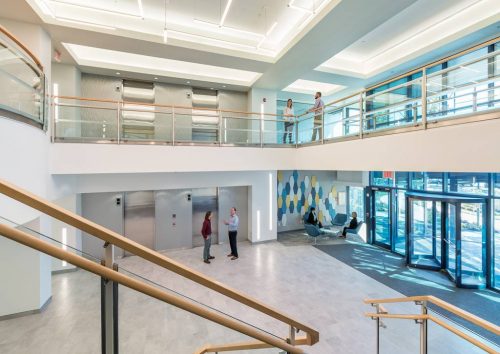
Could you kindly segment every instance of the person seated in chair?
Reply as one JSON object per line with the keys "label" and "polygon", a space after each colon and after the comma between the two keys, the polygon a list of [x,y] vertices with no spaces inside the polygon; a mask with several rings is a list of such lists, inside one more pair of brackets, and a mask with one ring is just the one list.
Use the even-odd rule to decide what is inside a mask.
{"label": "person seated in chair", "polygon": [[341,238],[346,238],[347,230],[350,229],[356,229],[358,225],[357,214],[356,212],[352,212],[351,217],[352,215],[352,218],[349,224],[349,226],[344,227],[342,232]]}
{"label": "person seated in chair", "polygon": [[315,211],[315,207],[312,207],[311,206],[309,215],[307,219],[307,223],[317,226],[320,228],[324,227],[323,226],[322,224],[318,219]]}

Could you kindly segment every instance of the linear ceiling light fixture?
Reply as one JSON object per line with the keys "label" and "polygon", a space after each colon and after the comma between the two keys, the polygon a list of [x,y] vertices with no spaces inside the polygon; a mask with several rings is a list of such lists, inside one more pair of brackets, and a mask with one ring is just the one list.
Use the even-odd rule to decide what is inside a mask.
{"label": "linear ceiling light fixture", "polygon": [[116,30],[116,27],[105,25],[99,24],[92,22],[77,20],[72,19],[63,17],[56,17],[56,20],[63,22],[65,22],[75,24],[90,26],[98,28],[106,29],[111,30]]}
{"label": "linear ceiling light fixture", "polygon": [[[295,0],[290,0],[290,3],[289,1],[288,6],[289,8],[301,11],[313,14],[314,12],[315,11],[311,10],[298,6],[294,5]],[[314,5],[314,0],[313,2],[313,7]]]}
{"label": "linear ceiling light fixture", "polygon": [[278,24],[276,20],[267,30],[267,24],[268,23],[267,14],[267,8],[264,8],[264,13],[265,27],[266,33],[264,37],[260,40],[257,46],[257,49],[261,49],[260,48],[265,41],[274,30]]}
{"label": "linear ceiling light fixture", "polygon": [[167,21],[167,0],[165,0],[164,3],[164,21],[163,38],[163,42],[166,44],[168,41]]}
{"label": "linear ceiling light fixture", "polygon": [[142,0],[138,0],[138,4],[140,16],[143,20],[144,18],[144,14]]}
{"label": "linear ceiling light fixture", "polygon": [[227,44],[244,48],[251,49],[255,50],[255,45],[249,45],[230,41],[219,39],[214,38],[207,36],[196,34],[181,31],[173,30],[167,30],[170,35],[175,34],[173,35],[178,35],[185,38],[179,38],[177,39],[183,40],[187,40],[186,38],[197,39],[203,39],[216,43]]}
{"label": "linear ceiling light fixture", "polygon": [[228,0],[228,1],[225,8],[220,21],[219,26],[223,26],[225,20],[228,13],[230,7],[232,3],[232,0]]}
{"label": "linear ceiling light fixture", "polygon": [[254,32],[236,28],[228,26],[223,25],[222,27],[218,24],[198,19],[193,19],[193,22],[209,26],[215,28],[226,29],[232,31],[259,37],[265,36],[261,33]]}
{"label": "linear ceiling light fixture", "polygon": [[46,4],[44,0],[35,0],[35,1],[45,15],[52,16],[50,17],[55,18],[55,16],[53,12],[47,3]]}
{"label": "linear ceiling light fixture", "polygon": [[67,6],[76,7],[94,11],[113,14],[123,16],[135,18],[143,18],[143,16],[135,14],[124,12],[97,7],[89,5],[84,5],[76,3],[72,3],[58,0],[51,0],[51,2]]}

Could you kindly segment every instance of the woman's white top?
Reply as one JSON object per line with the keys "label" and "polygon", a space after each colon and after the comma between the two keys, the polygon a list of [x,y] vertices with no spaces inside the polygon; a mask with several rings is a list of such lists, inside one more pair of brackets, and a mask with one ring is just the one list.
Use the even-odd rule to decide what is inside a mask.
{"label": "woman's white top", "polygon": [[294,111],[292,106],[292,108],[288,107],[285,107],[284,114],[286,118],[284,119],[288,119],[291,123],[294,119]]}

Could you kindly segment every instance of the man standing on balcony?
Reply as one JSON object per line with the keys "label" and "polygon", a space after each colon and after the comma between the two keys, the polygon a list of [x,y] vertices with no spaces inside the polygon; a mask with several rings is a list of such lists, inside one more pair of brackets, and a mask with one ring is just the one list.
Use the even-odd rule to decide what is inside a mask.
{"label": "man standing on balcony", "polygon": [[313,128],[312,137],[311,141],[316,141],[316,138],[321,139],[322,133],[322,123],[323,111],[324,103],[321,98],[322,95],[321,92],[316,92],[315,97],[315,102],[314,106],[310,109],[309,108],[308,112],[314,112]]}
{"label": "man standing on balcony", "polygon": [[237,234],[239,223],[239,219],[237,215],[236,214],[236,208],[232,207],[230,211],[230,217],[229,221],[225,220],[224,219],[224,224],[228,225],[228,232],[231,251],[231,253],[227,256],[232,258],[230,260],[234,260],[238,259],[237,242]]}

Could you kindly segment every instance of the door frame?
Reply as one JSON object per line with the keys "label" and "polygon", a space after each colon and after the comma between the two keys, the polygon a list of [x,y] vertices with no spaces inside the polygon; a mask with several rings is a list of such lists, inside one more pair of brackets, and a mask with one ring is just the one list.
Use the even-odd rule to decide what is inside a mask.
{"label": "door frame", "polygon": [[[394,208],[393,204],[394,198],[394,189],[387,187],[369,187],[367,194],[367,199],[369,199],[370,207],[369,209],[371,214],[370,220],[370,243],[375,245],[389,250],[394,251],[394,246],[393,237],[394,233],[393,226]],[[375,192],[384,192],[388,193],[389,197],[388,205],[389,205],[388,215],[389,221],[389,244],[385,244],[376,240],[376,224],[375,201]]]}

